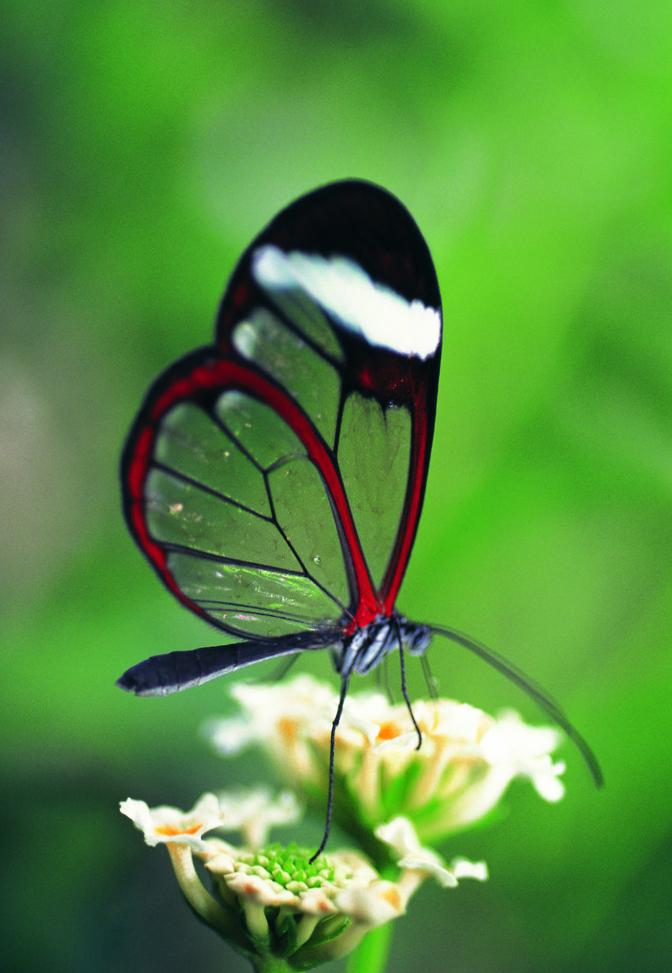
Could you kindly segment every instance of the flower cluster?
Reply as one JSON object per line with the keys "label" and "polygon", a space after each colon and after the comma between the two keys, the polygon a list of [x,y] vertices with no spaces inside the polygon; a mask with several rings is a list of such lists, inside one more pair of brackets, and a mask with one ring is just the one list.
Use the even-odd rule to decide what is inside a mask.
{"label": "flower cluster", "polygon": [[[527,726],[516,713],[508,711],[495,718],[472,706],[445,699],[415,702],[412,707],[424,741],[417,751],[417,736],[406,707],[390,705],[381,693],[365,693],[348,697],[336,738],[336,815],[342,827],[358,838],[400,814],[411,820],[422,840],[435,842],[480,820],[494,808],[514,778],[527,778],[542,798],[553,803],[563,797],[563,762],[554,762],[551,755],[562,737],[555,729]],[[331,723],[338,700],[333,690],[307,676],[302,676],[282,685],[237,685],[232,691],[245,717],[211,721],[206,730],[217,750],[230,755],[253,742],[269,751],[282,775],[300,788],[308,800],[324,803],[327,781]]]}
{"label": "flower cluster", "polygon": [[413,893],[429,877],[448,890],[464,879],[486,880],[487,865],[457,857],[447,862],[435,851],[439,841],[482,819],[496,806],[514,778],[528,779],[541,797],[552,802],[563,797],[563,764],[551,757],[561,738],[554,729],[527,726],[516,713],[506,712],[495,718],[474,707],[444,699],[413,703],[414,714],[424,742],[418,751],[417,736],[406,707],[390,705],[383,695],[367,693],[348,697],[335,738],[334,817],[357,849],[330,850],[316,857],[298,843],[285,845],[269,841],[270,828],[297,822],[303,810],[293,791],[323,814],[328,784],[330,733],[339,698],[331,688],[304,675],[282,685],[237,685],[232,691],[242,710],[241,718],[212,720],[206,732],[220,753],[232,754],[253,743],[266,750],[293,789],[274,796],[267,788],[203,795],[188,813],[166,806],[151,808],[143,801],[128,799],[119,807],[143,834],[148,846],[165,845],[181,890],[195,913],[249,960],[256,971],[306,970],[349,953],[366,937],[405,912]]}
{"label": "flower cluster", "polygon": [[[403,914],[411,896],[425,878],[432,876],[445,888],[454,888],[462,878],[487,879],[485,864],[460,860],[447,867],[432,850],[422,848],[410,822],[402,818],[379,830],[378,839],[389,846],[391,857],[397,860],[398,875],[395,881],[383,878],[363,855],[354,851],[338,851],[311,859],[308,849],[265,842],[270,823],[287,823],[297,817],[298,805],[285,799],[276,803],[265,789],[243,794],[203,795],[190,812],[164,806],[150,809],[144,801],[126,799],[119,808],[143,833],[148,846],[166,845],[180,887],[195,912],[239,951],[254,959],[257,968],[263,968],[263,957],[283,960],[289,969],[304,969],[349,953],[370,930]],[[203,837],[215,829],[255,834],[261,845],[237,847],[216,837]],[[212,893],[204,887],[193,860],[201,860],[212,881]]]}

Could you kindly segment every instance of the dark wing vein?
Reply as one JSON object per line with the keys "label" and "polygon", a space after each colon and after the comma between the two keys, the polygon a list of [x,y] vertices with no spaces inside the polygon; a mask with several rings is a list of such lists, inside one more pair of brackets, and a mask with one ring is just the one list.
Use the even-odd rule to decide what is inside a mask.
{"label": "dark wing vein", "polygon": [[303,569],[303,574],[320,590],[328,597],[344,612],[351,618],[351,613],[338,597],[318,581],[308,569],[300,555],[292,543],[287,534],[278,521],[271,489],[267,472],[264,472],[264,481],[271,511],[271,519],[274,524],[280,533],[291,552]]}
{"label": "dark wing vein", "polygon": [[303,452],[296,452],[292,453],[286,454],[284,456],[280,457],[267,467],[265,468],[264,473],[269,474],[281,468],[291,462],[297,459],[304,459],[306,454]]}
{"label": "dark wing vein", "polygon": [[229,564],[252,568],[258,570],[300,577],[306,577],[308,573],[304,570],[298,571],[293,569],[277,567],[262,563],[229,557],[224,555],[219,555],[193,548],[174,542],[165,541],[152,537],[153,541],[168,551],[198,558],[214,561],[218,563]]}
{"label": "dark wing vein", "polygon": [[337,458],[341,432],[343,416],[345,406],[346,396],[343,389],[343,385],[341,382],[341,387],[337,412],[336,423],[334,438],[333,452],[334,460],[339,470],[339,474],[341,473]]}
{"label": "dark wing vein", "polygon": [[259,512],[248,506],[194,478],[175,469],[157,460],[153,460],[151,465],[155,468],[165,473],[175,479],[188,485],[194,486],[195,488],[260,519],[267,522],[273,522],[272,518]]}
{"label": "dark wing vein", "polygon": [[193,601],[207,610],[237,610],[248,611],[253,614],[281,619],[290,622],[297,622],[308,625],[312,625],[316,624],[315,620],[295,613],[282,611],[267,607],[260,607],[253,605],[221,600],[213,598],[194,598]]}
{"label": "dark wing vein", "polygon": [[256,468],[261,473],[263,473],[263,467],[252,454],[244,445],[240,439],[232,432],[228,426],[216,413],[212,408],[209,412],[209,414],[215,423],[229,439],[239,450]]}

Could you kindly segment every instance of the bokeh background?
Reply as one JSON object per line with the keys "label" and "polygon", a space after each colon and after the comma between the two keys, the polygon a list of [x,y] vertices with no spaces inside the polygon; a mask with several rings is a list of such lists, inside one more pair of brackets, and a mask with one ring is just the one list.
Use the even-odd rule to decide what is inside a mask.
{"label": "bokeh background", "polygon": [[[148,653],[218,641],[217,635],[173,602],[134,548],[120,517],[117,464],[124,436],[147,384],[171,360],[209,339],[215,306],[237,255],[275,211],[305,190],[335,178],[361,175],[398,193],[414,214],[433,249],[445,303],[445,343],[437,429],[425,511],[400,605],[410,616],[445,621],[493,644],[553,690],[594,746],[604,765],[608,788],[597,794],[576,753],[566,749],[568,796],[559,806],[546,806],[523,786],[510,792],[507,817],[445,848],[488,859],[492,881],[451,893],[425,888],[397,928],[392,971],[659,971],[669,968],[672,821],[670,657],[672,560],[672,8],[668,2],[437,0],[322,0],[35,2],[4,0],[0,160],[3,192],[0,459],[2,474],[2,819],[6,969],[13,971],[236,971],[244,967],[183,907],[164,854],[146,849],[115,805],[127,795],[188,806],[202,790],[270,777],[257,757],[222,763],[198,737],[202,721],[229,706],[222,682],[168,700],[135,700],[113,687],[119,672]],[[487,707],[515,704],[529,718],[540,718],[527,700],[457,648],[437,642],[431,658],[445,693]],[[306,662],[303,668],[330,677],[327,657]]]}

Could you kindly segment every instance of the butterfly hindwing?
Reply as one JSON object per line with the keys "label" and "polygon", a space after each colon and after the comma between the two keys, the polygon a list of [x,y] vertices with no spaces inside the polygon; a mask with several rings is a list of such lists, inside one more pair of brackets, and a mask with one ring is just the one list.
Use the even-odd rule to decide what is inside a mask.
{"label": "butterfly hindwing", "polygon": [[[351,598],[336,524],[320,480],[299,439],[273,409],[243,387],[246,379],[258,377],[206,349],[177,362],[153,387],[132,431],[124,460],[125,503],[128,522],[138,542],[168,587],[186,606],[224,630],[253,637],[278,637],[332,623],[342,615]],[[319,530],[307,539],[297,512],[317,501],[320,514]],[[332,569],[331,577],[321,570],[322,564]],[[294,496],[288,500],[288,480]]]}

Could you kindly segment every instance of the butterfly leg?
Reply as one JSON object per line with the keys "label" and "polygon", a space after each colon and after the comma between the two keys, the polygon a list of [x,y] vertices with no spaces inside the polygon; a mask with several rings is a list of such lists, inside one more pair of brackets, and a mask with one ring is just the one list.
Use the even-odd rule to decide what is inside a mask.
{"label": "butterfly leg", "polygon": [[416,720],[408,694],[406,680],[405,658],[401,628],[398,618],[394,619],[398,642],[400,662],[401,687],[402,695],[406,704],[412,722],[418,737],[418,743],[415,749],[420,750],[423,740],[421,731]]}
{"label": "butterfly leg", "polygon": [[318,848],[309,861],[313,862],[325,848],[329,837],[332,819],[333,809],[334,777],[335,742],[337,728],[340,722],[347,693],[351,671],[346,671],[342,676],[341,688],[337,710],[331,728],[329,763],[327,808],[324,832]]}

